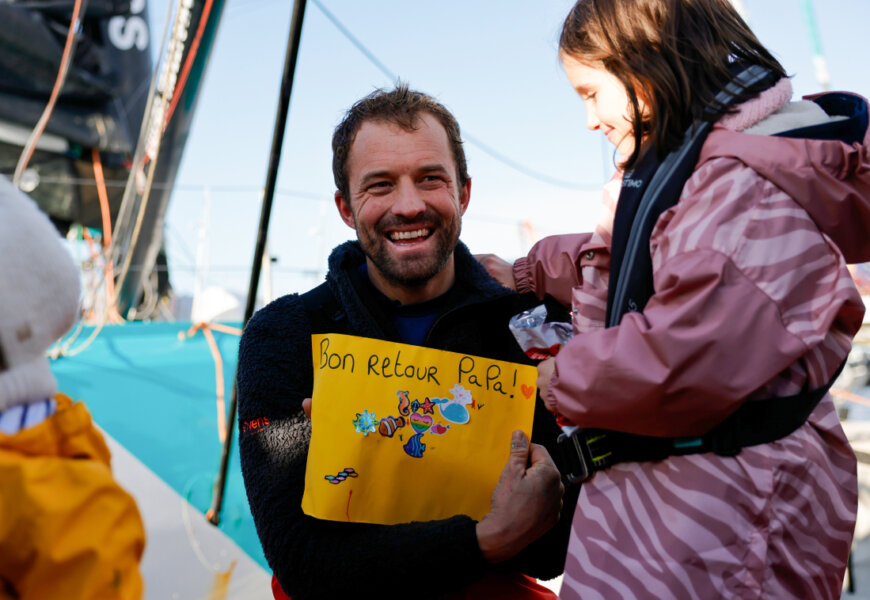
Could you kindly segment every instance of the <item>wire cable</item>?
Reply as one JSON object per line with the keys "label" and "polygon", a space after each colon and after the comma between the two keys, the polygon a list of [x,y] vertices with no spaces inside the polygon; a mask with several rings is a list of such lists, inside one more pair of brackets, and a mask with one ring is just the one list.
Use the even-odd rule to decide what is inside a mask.
{"label": "wire cable", "polygon": [[391,71],[364,45],[318,0],[310,0],[356,48],[375,66],[394,83],[398,82],[398,77]]}
{"label": "wire cable", "polygon": [[[204,567],[214,573],[219,573],[221,569],[217,563],[211,561],[206,557],[196,536],[190,514],[192,503],[191,499],[193,490],[193,486],[196,482],[196,476],[193,476],[186,482],[181,501],[181,510],[183,522],[190,546],[197,558]],[[208,474],[202,473],[197,477],[202,478],[208,478]],[[234,565],[230,565],[230,570],[232,569]]]}
{"label": "wire cable", "polygon": [[[146,142],[152,126],[155,99],[160,71],[166,60],[156,62],[149,85],[145,105],[145,111],[141,122],[132,164],[133,166],[124,185],[125,189],[116,219],[115,228],[115,234],[110,252],[110,259],[114,261],[119,260],[119,256],[126,255],[129,248],[127,231],[130,227],[139,197],[137,192],[139,172],[142,167],[146,153]],[[173,21],[171,10],[166,16],[160,46],[161,50],[166,49],[169,37],[169,25]],[[123,281],[120,276],[116,282],[119,289]]]}
{"label": "wire cable", "polygon": [[[529,168],[516,161],[509,158],[494,149],[475,136],[465,131],[464,136],[468,142],[493,158],[519,173],[554,186],[578,190],[600,190],[600,184],[584,184],[558,179]],[[318,0],[310,0],[344,36],[376,67],[390,80],[395,84],[398,80],[398,76],[387,67],[359,40]]]}
{"label": "wire cable", "polygon": [[90,289],[90,310],[92,314],[97,304],[97,295],[101,288],[105,288],[106,292],[105,304],[95,327],[87,339],[73,349],[72,344],[77,340],[83,329],[84,318],[80,318],[74,331],[52,347],[48,354],[53,359],[63,356],[74,356],[81,353],[90,346],[108,322],[118,323],[124,321],[115,309],[113,302],[114,294],[113,287],[114,283],[113,264],[109,256],[111,245],[111,219],[108,198],[99,150],[93,147],[92,156],[95,182],[99,199],[103,229],[102,240],[102,251],[97,253],[92,237],[86,227],[82,227],[82,234],[91,251],[91,260],[95,267],[101,259],[104,265],[97,284]]}

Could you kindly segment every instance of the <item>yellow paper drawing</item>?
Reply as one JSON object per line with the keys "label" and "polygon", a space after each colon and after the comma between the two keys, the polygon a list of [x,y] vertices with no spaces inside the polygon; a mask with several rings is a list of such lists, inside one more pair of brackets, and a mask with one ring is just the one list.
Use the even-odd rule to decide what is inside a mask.
{"label": "yellow paper drawing", "polygon": [[386,524],[439,519],[463,513],[479,520],[488,513],[493,489],[508,458],[511,432],[518,429],[530,436],[534,412],[536,371],[534,367],[462,354],[347,335],[327,334],[312,336],[314,374],[312,429],[302,506],[304,513],[321,519]]}

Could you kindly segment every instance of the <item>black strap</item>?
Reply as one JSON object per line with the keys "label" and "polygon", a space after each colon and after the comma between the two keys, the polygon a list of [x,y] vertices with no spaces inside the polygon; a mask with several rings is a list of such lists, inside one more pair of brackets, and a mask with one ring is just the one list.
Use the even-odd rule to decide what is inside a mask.
{"label": "black strap", "polygon": [[[683,187],[695,168],[702,147],[712,126],[712,120],[699,120],[692,124],[685,134],[683,144],[659,162],[652,151],[647,151],[637,168],[625,174],[617,204],[612,236],[606,323],[607,327],[617,326],[626,312],[641,312],[654,292],[651,259],[649,246],[652,230],[662,213],[678,203]],[[777,77],[774,73],[758,65],[752,65],[741,71],[715,96],[719,106],[729,106],[735,103],[745,89],[774,85]]]}
{"label": "black strap", "polygon": [[559,442],[563,463],[569,470],[568,477],[571,482],[583,481],[599,471],[621,462],[636,462],[657,461],[672,456],[712,452],[720,456],[735,456],[745,447],[768,443],[784,438],[802,426],[837,378],[845,365],[845,360],[830,380],[822,386],[790,396],[746,401],[731,415],[705,435],[691,438],[661,438],[597,429],[579,429],[570,436],[561,435]]}

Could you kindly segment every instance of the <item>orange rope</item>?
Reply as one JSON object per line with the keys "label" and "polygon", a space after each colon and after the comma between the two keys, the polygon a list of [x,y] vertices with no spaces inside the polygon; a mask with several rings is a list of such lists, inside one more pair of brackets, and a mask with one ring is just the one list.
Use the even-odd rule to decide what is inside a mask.
{"label": "orange rope", "polygon": [[38,141],[45,129],[62,87],[71,58],[71,52],[75,36],[82,0],[76,0],[70,22],[57,76],[47,104],[34,130],[31,140],[28,140],[29,147],[25,148],[25,153],[19,161],[14,174],[13,181],[17,184],[20,177],[33,155]]}
{"label": "orange rope", "polygon": [[227,434],[226,408],[225,397],[225,383],[223,371],[223,362],[217,344],[213,335],[212,330],[239,336],[243,333],[241,329],[231,327],[215,323],[200,322],[195,324],[186,332],[179,332],[179,338],[192,337],[196,332],[201,330],[209,346],[210,351],[215,364],[217,424],[219,439],[224,444]]}
{"label": "orange rope", "polygon": [[87,243],[89,249],[91,253],[91,258],[95,263],[100,257],[100,253],[97,249],[96,243],[89,231],[87,227],[81,227],[82,236]]}
{"label": "orange rope", "polygon": [[209,328],[205,326],[202,330],[207,341],[213,358],[215,363],[217,398],[216,404],[217,414],[217,422],[219,438],[221,444],[225,442],[227,432],[225,399],[223,369],[222,360],[215,340],[213,334]]}
{"label": "orange rope", "polygon": [[[196,33],[189,48],[185,63],[182,67],[167,110],[162,129],[162,133],[166,131],[184,88],[201,40],[212,6],[213,0],[206,0]],[[149,163],[151,159],[146,153],[142,158],[141,165],[143,167]]]}
{"label": "orange rope", "polygon": [[244,330],[237,328],[231,327],[217,323],[207,323],[208,328],[217,331],[234,335],[241,336]]}
{"label": "orange rope", "polygon": [[105,265],[104,274],[106,285],[106,298],[109,321],[116,323],[124,321],[113,304],[114,300],[114,285],[113,262],[110,257],[111,235],[111,217],[107,192],[100,154],[98,148],[92,148],[92,160],[101,214],[103,231],[103,253]]}
{"label": "orange rope", "polygon": [[108,248],[111,244],[111,222],[109,208],[109,204],[100,154],[98,148],[92,148],[92,157],[94,172],[101,212],[103,231],[103,244],[104,248]]}
{"label": "orange rope", "polygon": [[189,48],[185,63],[178,78],[176,86],[167,113],[163,128],[167,128],[182,93],[191,69],[193,61],[196,56],[210,13],[212,5],[212,0],[206,0],[198,25],[197,31],[193,40]]}
{"label": "orange rope", "polygon": [[866,406],[870,406],[870,399],[848,391],[832,388],[830,391],[831,395],[849,401]]}

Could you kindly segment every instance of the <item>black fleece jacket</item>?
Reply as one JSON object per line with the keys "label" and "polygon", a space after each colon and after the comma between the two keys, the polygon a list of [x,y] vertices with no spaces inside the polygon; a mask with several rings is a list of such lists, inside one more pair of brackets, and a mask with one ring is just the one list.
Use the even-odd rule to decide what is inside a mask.
{"label": "black fleece jacket", "polygon": [[[461,588],[493,570],[521,571],[542,579],[556,577],[563,569],[570,526],[578,488],[567,488],[562,518],[555,528],[511,561],[495,566],[486,564],[478,546],[474,520],[464,514],[438,521],[409,523],[389,526],[325,521],[306,516],[300,508],[311,427],[300,406],[312,390],[311,333],[339,332],[394,341],[401,341],[385,312],[389,309],[359,282],[358,267],[366,260],[357,242],[347,242],[332,251],[326,281],[341,308],[333,315],[331,331],[315,331],[298,294],[283,296],[256,313],[247,325],[240,346],[237,378],[241,465],[250,506],[265,555],[284,591],[294,599],[359,597],[368,590],[378,597],[434,597]],[[497,284],[460,243],[455,253],[456,281],[448,295],[446,310],[431,327],[425,345],[444,350],[528,363],[509,331],[508,319],[530,305],[528,300]],[[554,420],[537,399],[532,439],[548,448],[552,456],[559,431]],[[413,591],[399,582],[417,572],[428,572],[425,586],[416,585]]]}

